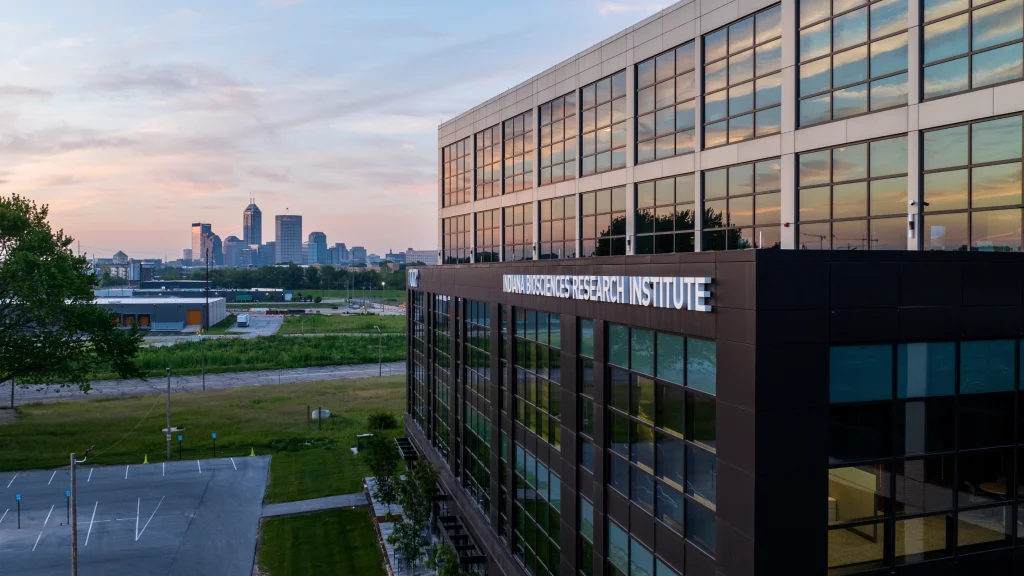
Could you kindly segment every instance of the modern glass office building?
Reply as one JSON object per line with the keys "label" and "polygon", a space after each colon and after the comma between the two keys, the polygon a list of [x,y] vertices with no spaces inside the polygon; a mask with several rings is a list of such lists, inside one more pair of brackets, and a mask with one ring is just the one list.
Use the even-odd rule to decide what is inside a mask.
{"label": "modern glass office building", "polygon": [[448,265],[410,270],[407,435],[443,472],[444,510],[475,545],[466,565],[489,574],[637,575],[1024,574],[1024,459],[1024,259],[1021,248],[1024,75],[1024,1],[788,0],[780,2],[680,2],[440,126],[438,146],[439,257]]}

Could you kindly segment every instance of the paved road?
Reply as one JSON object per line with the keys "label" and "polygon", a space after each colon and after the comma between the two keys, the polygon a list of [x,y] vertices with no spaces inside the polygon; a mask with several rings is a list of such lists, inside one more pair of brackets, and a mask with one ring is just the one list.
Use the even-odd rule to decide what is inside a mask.
{"label": "paved road", "polygon": [[364,491],[356,493],[292,502],[263,505],[262,517],[270,517],[300,514],[317,511],[364,506],[370,504]]}
{"label": "paved road", "polygon": [[[249,327],[241,328],[235,324],[229,333],[206,336],[207,339],[227,337],[232,338],[252,338],[276,334],[283,324],[283,316],[275,316],[251,314]],[[187,341],[199,341],[199,335],[157,335],[146,337],[143,343],[144,346],[168,346]]]}
{"label": "paved road", "polygon": [[[81,576],[249,576],[252,571],[270,457],[247,457],[230,459],[196,460],[132,466],[79,467],[78,489],[79,568]],[[70,528],[67,523],[65,490],[69,482],[65,469],[0,473],[0,564],[3,574],[63,576],[70,572]],[[22,494],[19,530],[15,494]]]}
{"label": "paved road", "polygon": [[[326,380],[374,377],[378,375],[378,363],[356,365],[303,368],[288,370],[238,372],[206,375],[206,389],[213,390],[276,384],[313,382]],[[164,377],[147,380],[112,380],[91,382],[92,388],[88,394],[83,394],[75,387],[61,391],[57,388],[18,388],[15,393],[15,403],[19,405],[31,402],[70,400],[88,400],[96,398],[139,396],[166,393],[167,382]],[[202,379],[200,375],[172,377],[172,392],[189,392],[202,390]],[[383,375],[399,375],[405,373],[405,361],[385,363],[381,366]],[[0,387],[0,403],[6,404],[11,389],[5,384]]]}

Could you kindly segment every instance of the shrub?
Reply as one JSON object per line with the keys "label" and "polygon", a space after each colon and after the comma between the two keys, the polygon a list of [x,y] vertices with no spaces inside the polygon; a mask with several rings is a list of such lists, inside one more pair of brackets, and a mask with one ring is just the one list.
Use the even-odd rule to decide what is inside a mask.
{"label": "shrub", "polygon": [[370,414],[367,419],[368,426],[372,430],[376,430],[395,429],[399,427],[398,419],[393,413],[385,411],[379,411]]}

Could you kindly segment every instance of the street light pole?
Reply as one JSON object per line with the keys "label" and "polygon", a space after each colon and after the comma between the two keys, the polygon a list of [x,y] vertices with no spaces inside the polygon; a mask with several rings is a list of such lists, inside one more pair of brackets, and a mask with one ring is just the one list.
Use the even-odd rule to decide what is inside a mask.
{"label": "street light pole", "polygon": [[72,568],[71,572],[72,576],[78,576],[78,543],[76,495],[76,465],[86,461],[89,453],[94,448],[90,445],[85,454],[85,458],[77,462],[75,453],[71,453],[70,458],[70,497],[69,504],[71,519],[70,517],[71,537],[71,558]]}
{"label": "street light pole", "polygon": [[378,354],[379,373],[379,377],[382,376],[382,334],[379,326],[373,326],[378,332],[379,339]]}
{"label": "street light pole", "polygon": [[171,368],[166,368],[167,378],[167,396],[166,419],[167,427],[166,433],[167,447],[167,460],[171,460]]}
{"label": "street light pole", "polygon": [[[209,330],[209,319],[210,315],[209,302],[209,247],[207,247],[206,270],[205,295],[205,321],[204,319],[205,328],[204,332]],[[202,389],[205,393],[205,345],[202,332],[201,334],[200,332],[201,358]]]}

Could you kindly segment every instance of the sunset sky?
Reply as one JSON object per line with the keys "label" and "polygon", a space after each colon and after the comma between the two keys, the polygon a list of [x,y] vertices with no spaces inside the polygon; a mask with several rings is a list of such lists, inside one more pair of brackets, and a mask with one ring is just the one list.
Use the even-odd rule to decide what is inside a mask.
{"label": "sunset sky", "polygon": [[221,237],[241,234],[242,212],[252,194],[264,213],[264,239],[273,239],[273,214],[303,214],[305,232],[323,230],[331,244],[365,245],[370,252],[436,247],[436,133],[437,125],[658,10],[660,5],[644,0],[520,0],[508,2],[393,0],[385,3],[332,0],[225,0],[194,2],[7,0],[0,25],[0,192],[22,194],[51,206],[51,222],[79,240],[83,251],[105,257],[120,249],[134,257],[180,258],[193,221],[210,222]]}

